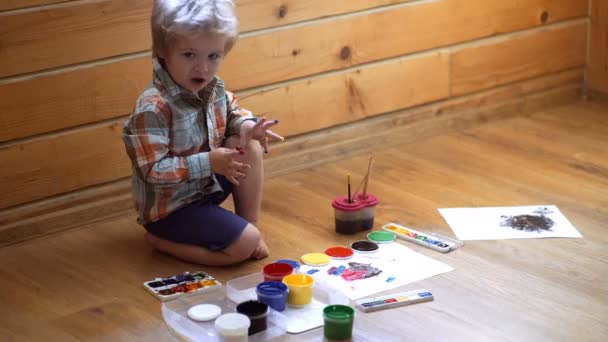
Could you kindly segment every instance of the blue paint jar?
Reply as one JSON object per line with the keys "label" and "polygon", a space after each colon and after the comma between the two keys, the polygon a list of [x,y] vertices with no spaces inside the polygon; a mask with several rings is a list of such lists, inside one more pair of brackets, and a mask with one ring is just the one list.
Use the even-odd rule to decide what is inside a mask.
{"label": "blue paint jar", "polygon": [[259,283],[256,287],[256,291],[258,300],[266,304],[275,310],[281,312],[285,310],[286,302],[288,291],[288,287],[281,282],[273,281]]}

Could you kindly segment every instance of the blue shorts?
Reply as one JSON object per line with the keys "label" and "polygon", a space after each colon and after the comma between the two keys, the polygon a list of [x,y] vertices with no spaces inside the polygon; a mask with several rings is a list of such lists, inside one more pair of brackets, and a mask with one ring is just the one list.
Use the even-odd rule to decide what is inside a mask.
{"label": "blue shorts", "polygon": [[164,239],[176,242],[201,246],[213,251],[219,251],[224,249],[239,238],[248,223],[245,219],[219,206],[232,192],[233,186],[223,175],[215,175],[224,192],[212,194],[207,198],[193,202],[177,210],[161,220],[144,225],[145,229],[150,233]]}

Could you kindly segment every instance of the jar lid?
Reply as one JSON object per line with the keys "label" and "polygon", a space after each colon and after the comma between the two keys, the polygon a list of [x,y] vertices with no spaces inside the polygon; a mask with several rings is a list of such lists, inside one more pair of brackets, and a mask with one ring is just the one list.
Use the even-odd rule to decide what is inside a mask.
{"label": "jar lid", "polygon": [[362,209],[365,208],[365,203],[357,200],[354,200],[350,202],[348,200],[348,196],[339,196],[333,199],[332,205],[334,208],[343,211],[357,211]]}
{"label": "jar lid", "polygon": [[367,207],[376,206],[379,202],[379,201],[378,197],[369,193],[366,194],[365,197],[360,193],[358,193],[355,199],[357,201],[363,203],[365,207]]}
{"label": "jar lid", "polygon": [[309,253],[302,256],[301,259],[304,264],[311,266],[323,266],[329,264],[330,260],[330,258],[327,254],[323,253]]}
{"label": "jar lid", "polygon": [[378,243],[388,243],[393,242],[396,238],[396,234],[392,232],[383,230],[381,231],[374,231],[367,234],[367,238],[371,241]]}
{"label": "jar lid", "polygon": [[192,319],[196,321],[207,321],[212,320],[216,318],[220,315],[222,310],[219,306],[211,304],[201,304],[192,306],[188,311],[187,315]]}
{"label": "jar lid", "polygon": [[354,253],[352,249],[347,247],[335,246],[337,247],[331,247],[326,250],[325,253],[327,255],[334,259],[348,259],[352,257]]}
{"label": "jar lid", "polygon": [[348,200],[348,196],[339,196],[335,198],[332,203],[332,206],[336,209],[344,211],[355,211],[371,207],[375,207],[379,202],[378,198],[372,194],[368,194],[364,198],[362,194],[357,194],[356,198],[354,198],[350,203]]}
{"label": "jar lid", "polygon": [[371,253],[376,252],[379,248],[378,244],[374,242],[366,240],[360,240],[352,243],[351,246],[352,249],[360,253]]}

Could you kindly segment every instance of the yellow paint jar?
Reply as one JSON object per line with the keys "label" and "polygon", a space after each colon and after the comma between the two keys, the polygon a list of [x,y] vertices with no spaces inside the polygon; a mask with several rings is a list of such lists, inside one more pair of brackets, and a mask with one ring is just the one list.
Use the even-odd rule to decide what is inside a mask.
{"label": "yellow paint jar", "polygon": [[284,277],[282,281],[284,284],[288,286],[289,290],[287,298],[287,304],[291,306],[301,306],[309,304],[312,300],[314,280],[312,277],[306,274],[291,274]]}

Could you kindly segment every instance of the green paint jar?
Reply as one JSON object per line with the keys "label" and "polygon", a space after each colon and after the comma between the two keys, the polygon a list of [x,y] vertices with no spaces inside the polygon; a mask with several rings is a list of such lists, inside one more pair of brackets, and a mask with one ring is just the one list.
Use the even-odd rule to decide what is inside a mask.
{"label": "green paint jar", "polygon": [[352,307],[343,305],[330,305],[325,307],[323,311],[324,325],[324,337],[330,340],[343,340],[350,339],[352,335],[354,316],[354,310]]}

